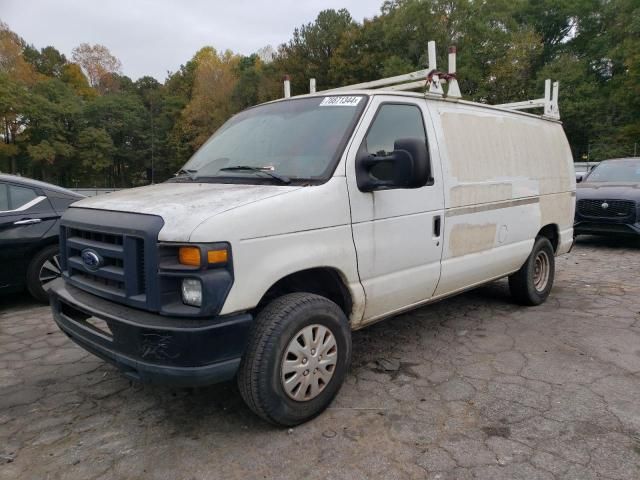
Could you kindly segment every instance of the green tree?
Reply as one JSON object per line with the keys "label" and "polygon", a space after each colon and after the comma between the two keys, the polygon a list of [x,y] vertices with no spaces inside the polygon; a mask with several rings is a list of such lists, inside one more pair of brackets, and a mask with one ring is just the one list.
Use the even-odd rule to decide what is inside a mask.
{"label": "green tree", "polygon": [[[94,186],[99,185],[104,187],[108,186],[108,173],[112,163],[112,157],[117,152],[110,136],[104,128],[87,127],[79,133],[77,141],[77,157],[81,164],[83,170],[91,175]],[[89,186],[85,179],[84,186]]]}
{"label": "green tree", "polygon": [[282,95],[282,83],[272,63],[266,63],[261,60],[257,54],[240,58],[237,67],[237,74],[238,80],[234,88],[232,96],[233,106],[234,111],[238,111],[263,102],[275,99]]}
{"label": "green tree", "polygon": [[74,145],[81,121],[82,103],[71,87],[56,78],[51,78],[37,84],[31,89],[30,96],[22,114],[26,121],[25,129],[19,143],[27,153],[33,169],[38,172],[40,178],[64,182],[68,180],[67,175],[73,164],[75,150]]}
{"label": "green tree", "polygon": [[88,126],[98,129],[103,129],[112,140],[114,148],[108,173],[110,186],[127,187],[146,183],[144,172],[147,167],[147,159],[150,152],[149,117],[139,96],[129,93],[117,93],[97,97],[87,104],[84,110],[84,117]]}
{"label": "green tree", "polygon": [[43,75],[51,77],[61,77],[63,73],[67,60],[65,56],[52,46],[48,46],[38,51],[34,46],[26,46],[23,51],[23,56],[26,61],[33,65],[36,71]]}
{"label": "green tree", "polygon": [[283,71],[291,76],[294,91],[300,93],[308,91],[308,84],[309,78],[316,78],[319,90],[333,86],[330,69],[332,60],[346,32],[355,26],[354,20],[346,9],[335,10],[329,9],[320,12],[315,21],[294,30],[292,39],[286,44],[281,46],[276,62]]}
{"label": "green tree", "polygon": [[6,169],[13,173],[17,173],[18,169],[17,163],[19,150],[17,144],[18,138],[24,130],[27,120],[21,113],[24,110],[29,98],[29,91],[19,83],[15,81],[6,73],[0,71],[0,106],[1,136],[2,140],[0,148],[0,157],[5,163]]}

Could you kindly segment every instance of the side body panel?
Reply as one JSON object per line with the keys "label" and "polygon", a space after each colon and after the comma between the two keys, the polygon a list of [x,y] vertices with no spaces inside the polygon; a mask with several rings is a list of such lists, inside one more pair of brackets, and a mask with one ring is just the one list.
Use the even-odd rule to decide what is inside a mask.
{"label": "side body panel", "polygon": [[[434,141],[435,135],[427,114],[424,99],[379,96],[374,97],[369,109],[365,114],[363,126],[356,132],[348,154],[346,169],[353,228],[353,238],[356,246],[359,275],[366,294],[366,307],[362,324],[369,323],[431,298],[439,281],[442,244],[439,234],[434,232],[434,222],[438,216],[441,222],[444,204],[442,177],[438,150]],[[367,134],[367,127],[374,120],[377,110],[386,103],[416,105],[422,113],[428,141],[434,183],[421,188],[386,190],[363,192],[358,189],[355,173],[355,161],[358,149]]]}
{"label": "side body panel", "polygon": [[531,251],[537,233],[546,225],[556,225],[560,238],[557,253],[565,253],[571,245],[575,194],[575,177],[572,165],[572,157],[561,124],[532,117],[448,102],[428,102],[441,154],[445,183],[445,200],[444,245],[441,279],[435,296],[443,296],[513,272],[522,265]]}

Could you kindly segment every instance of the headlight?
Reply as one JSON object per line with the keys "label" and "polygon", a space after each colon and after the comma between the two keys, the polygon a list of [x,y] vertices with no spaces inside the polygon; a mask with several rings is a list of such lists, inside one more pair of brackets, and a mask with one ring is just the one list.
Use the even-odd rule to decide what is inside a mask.
{"label": "headlight", "polygon": [[182,294],[182,300],[184,304],[200,307],[202,303],[202,285],[199,279],[188,278],[182,280],[181,288]]}

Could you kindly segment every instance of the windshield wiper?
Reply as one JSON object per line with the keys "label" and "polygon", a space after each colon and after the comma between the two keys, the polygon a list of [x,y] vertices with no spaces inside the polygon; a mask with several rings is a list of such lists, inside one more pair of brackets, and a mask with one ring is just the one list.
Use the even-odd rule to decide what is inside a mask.
{"label": "windshield wiper", "polygon": [[198,171],[194,169],[184,169],[182,168],[176,172],[175,177],[183,176],[187,176],[190,180],[195,180],[195,175]]}
{"label": "windshield wiper", "polygon": [[280,175],[272,171],[273,167],[258,167],[239,165],[241,166],[234,166],[221,168],[220,171],[245,171],[259,173],[263,173],[268,175],[284,184],[288,184],[291,183],[291,179],[286,176]]}

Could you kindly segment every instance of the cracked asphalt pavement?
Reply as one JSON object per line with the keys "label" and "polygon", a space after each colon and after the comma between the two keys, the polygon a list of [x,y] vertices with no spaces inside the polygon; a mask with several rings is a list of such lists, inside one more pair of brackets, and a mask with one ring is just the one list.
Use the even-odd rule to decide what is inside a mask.
{"label": "cracked asphalt pavement", "polygon": [[640,241],[605,241],[587,237],[579,242],[571,254],[558,258],[556,280],[550,299],[541,307],[525,308],[512,304],[505,280],[386,321],[354,333],[354,361],[345,384],[332,406],[316,420],[290,430],[272,427],[257,419],[244,405],[233,383],[195,390],[180,390],[131,383],[110,366],[71,343],[54,325],[48,307],[37,306],[25,297],[0,298],[0,479],[102,479],[121,478],[190,479],[276,478],[281,479],[540,479],[640,479]]}

